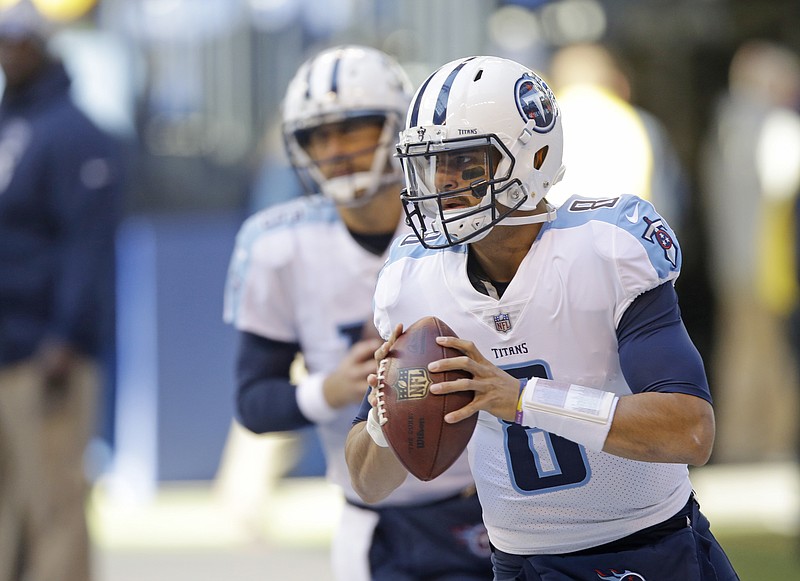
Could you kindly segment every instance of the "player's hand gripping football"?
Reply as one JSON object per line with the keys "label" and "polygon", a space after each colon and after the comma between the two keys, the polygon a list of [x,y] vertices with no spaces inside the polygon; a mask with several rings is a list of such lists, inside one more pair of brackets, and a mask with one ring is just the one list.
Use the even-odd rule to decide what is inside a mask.
{"label": "player's hand gripping football", "polygon": [[430,392],[438,394],[469,390],[475,391],[472,402],[458,410],[448,413],[445,417],[446,422],[455,423],[483,410],[503,420],[514,422],[519,394],[520,381],[487,360],[471,341],[453,337],[438,337],[437,344],[453,348],[461,352],[462,356],[443,359],[430,363],[428,367],[431,372],[441,372],[461,369],[471,374],[471,379],[464,378],[430,385]]}
{"label": "player's hand gripping football", "polygon": [[377,403],[375,392],[379,384],[379,379],[376,370],[376,363],[379,367],[381,360],[387,357],[397,339],[403,332],[403,324],[398,324],[393,330],[388,340],[379,346],[374,352],[374,358],[372,370],[367,379],[371,389],[367,399],[374,408]]}
{"label": "player's hand gripping football", "polygon": [[368,337],[354,343],[337,368],[325,378],[323,388],[326,400],[331,407],[338,408],[350,404],[362,402],[364,395],[364,383],[368,375],[375,372],[374,352],[381,346],[381,338]]}

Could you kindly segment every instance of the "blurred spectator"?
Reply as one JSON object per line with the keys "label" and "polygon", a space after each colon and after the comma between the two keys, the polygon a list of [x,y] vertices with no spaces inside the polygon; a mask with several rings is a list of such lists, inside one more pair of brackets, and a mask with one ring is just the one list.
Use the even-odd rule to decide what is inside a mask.
{"label": "blurred spectator", "polygon": [[567,197],[574,194],[597,197],[616,196],[621,193],[638,195],[652,202],[679,235],[685,224],[688,199],[686,178],[677,155],[661,122],[650,113],[631,104],[630,84],[618,61],[609,49],[599,44],[581,43],[566,46],[558,50],[551,59],[549,81],[564,114],[564,163],[567,169],[564,178],[547,197],[549,201],[557,205]]}
{"label": "blurred spectator", "polygon": [[711,280],[717,299],[717,348],[712,365],[720,391],[717,398],[718,426],[715,460],[745,462],[793,457],[797,406],[797,369],[788,340],[787,321],[797,296],[793,258],[793,206],[800,182],[800,119],[796,113],[800,91],[800,58],[782,45],[761,41],[749,41],[737,49],[730,64],[728,91],[719,99],[704,150],[702,167],[708,219]]}
{"label": "blurred spectator", "polygon": [[47,49],[49,25],[27,0],[0,11],[0,63],[6,80],[0,108],[0,466],[0,579],[87,581],[90,577],[89,542],[85,518],[86,482],[82,456],[94,428],[100,374],[97,359],[112,331],[114,235],[116,226],[121,160],[116,144],[89,121],[70,99],[70,80],[63,66]]}
{"label": "blurred spectator", "polygon": [[[794,265],[794,287],[800,289],[800,230],[797,226],[800,221],[800,194],[794,198],[793,215],[790,221],[794,243],[791,249],[793,255]],[[800,376],[800,299],[796,299],[789,317],[789,326],[790,340],[795,363],[798,367],[798,373]],[[793,445],[795,446],[795,457],[798,462],[798,467],[800,467],[800,419],[795,421],[795,425]],[[798,526],[798,534],[800,537],[800,526]]]}

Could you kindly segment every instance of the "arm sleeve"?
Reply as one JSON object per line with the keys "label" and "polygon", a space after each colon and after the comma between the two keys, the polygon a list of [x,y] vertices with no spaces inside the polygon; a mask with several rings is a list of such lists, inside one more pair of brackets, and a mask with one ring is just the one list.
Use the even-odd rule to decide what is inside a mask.
{"label": "arm sleeve", "polygon": [[297,389],[289,380],[290,367],[299,349],[299,344],[275,341],[247,332],[240,332],[240,339],[236,369],[237,383],[237,393],[236,400],[237,420],[248,430],[257,433],[284,431],[301,428],[313,423],[301,413],[297,400]]}
{"label": "arm sleeve", "polygon": [[636,298],[625,312],[617,329],[618,347],[621,369],[632,392],[637,393],[649,391],[691,394],[708,401],[712,401],[702,358],[690,338],[681,319],[677,295],[671,282],[666,282]]}
{"label": "arm sleeve", "polygon": [[371,408],[371,404],[369,403],[368,396],[371,389],[367,388],[364,399],[363,399],[359,409],[353,421],[353,426],[361,422],[366,421]]}

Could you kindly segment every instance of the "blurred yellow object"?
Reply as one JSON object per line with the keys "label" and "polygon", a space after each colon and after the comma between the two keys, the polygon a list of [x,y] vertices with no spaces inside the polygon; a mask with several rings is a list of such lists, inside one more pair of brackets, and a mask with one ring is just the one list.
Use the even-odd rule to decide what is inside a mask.
{"label": "blurred yellow object", "polygon": [[97,0],[33,0],[34,4],[42,14],[48,18],[59,21],[69,21],[77,19],[85,15],[97,2]]}
{"label": "blurred yellow object", "polygon": [[576,194],[591,197],[611,197],[623,194],[635,194],[647,200],[651,197],[651,183],[653,166],[652,147],[646,128],[633,107],[606,88],[586,83],[575,83],[555,92],[563,116],[564,148],[564,163],[567,169],[563,179],[548,196],[548,201],[558,207],[569,196]]}
{"label": "blurred yellow object", "polygon": [[[42,15],[49,19],[63,22],[75,20],[85,15],[97,4],[97,0],[30,0]],[[0,10],[8,8],[17,4],[22,0],[0,0]]]}
{"label": "blurred yellow object", "polygon": [[766,117],[757,140],[756,155],[756,167],[761,188],[761,204],[758,246],[759,258],[757,274],[757,285],[758,295],[765,307],[778,316],[785,317],[790,314],[798,299],[798,291],[795,250],[796,231],[794,206],[800,187],[800,116],[791,108],[777,107]]}
{"label": "blurred yellow object", "polygon": [[787,316],[797,301],[798,291],[796,279],[794,246],[795,228],[793,207],[794,199],[785,200],[765,200],[763,204],[759,244],[759,259],[757,278],[758,295],[765,306],[772,312],[780,316]]}
{"label": "blurred yellow object", "polygon": [[[97,4],[97,0],[30,0],[42,15],[49,19],[64,22],[77,19],[85,15]],[[17,4],[22,0],[0,0],[0,10],[8,8]]]}

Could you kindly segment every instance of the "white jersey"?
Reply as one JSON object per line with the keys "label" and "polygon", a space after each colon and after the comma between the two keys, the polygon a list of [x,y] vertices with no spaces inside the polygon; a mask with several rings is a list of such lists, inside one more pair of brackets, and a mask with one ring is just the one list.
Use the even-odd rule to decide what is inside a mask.
{"label": "white jersey", "polygon": [[[259,212],[245,222],[238,235],[227,281],[224,318],[238,329],[277,341],[299,343],[309,374],[328,374],[336,368],[360,333],[363,324],[372,319],[372,301],[377,275],[386,258],[369,252],[360,246],[349,233],[332,202],[321,196],[306,196]],[[344,444],[359,407],[354,405],[334,410],[329,408],[321,418],[308,418],[315,421],[325,453],[329,479],[342,487],[347,498],[355,502],[361,502],[351,486],[344,455]],[[402,486],[380,504],[389,505],[409,503],[418,504],[451,496],[473,483],[465,453],[462,459],[440,478],[426,484],[410,476]],[[406,234],[411,231],[401,224],[398,234]]]}
{"label": "white jersey", "polygon": [[[425,249],[412,237],[395,241],[375,292],[375,324],[385,337],[398,322],[406,327],[423,316],[435,315],[449,325],[459,337],[471,340],[490,361],[518,377],[545,377],[614,392],[620,396],[632,393],[621,372],[615,331],[625,310],[639,294],[678,277],[681,257],[674,234],[649,203],[631,195],[601,200],[570,198],[560,207],[555,220],[546,224],[500,300],[478,292],[466,277],[467,247],[463,245],[438,251]],[[586,449],[582,446],[544,431],[508,423],[482,411],[468,450],[490,540],[499,550],[514,554],[549,554],[576,551],[609,542],[665,520],[684,506],[691,490],[686,464],[644,463]]]}

